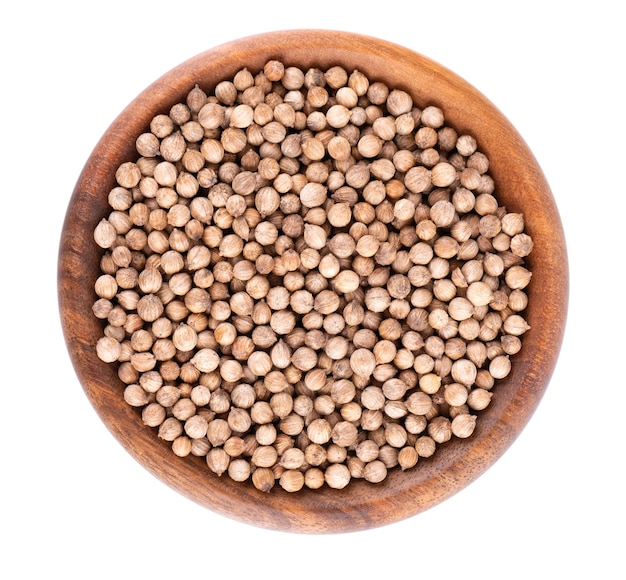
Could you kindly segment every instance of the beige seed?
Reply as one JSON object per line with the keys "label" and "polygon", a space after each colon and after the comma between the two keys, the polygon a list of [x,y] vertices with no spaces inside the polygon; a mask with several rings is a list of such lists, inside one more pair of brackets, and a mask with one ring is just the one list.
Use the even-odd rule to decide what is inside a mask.
{"label": "beige seed", "polygon": [[512,237],[522,233],[524,228],[524,218],[522,214],[518,213],[509,213],[502,217],[501,221],[502,227],[502,231],[506,234]]}
{"label": "beige seed", "polygon": [[407,440],[407,433],[405,429],[400,424],[394,423],[389,423],[385,429],[385,440],[387,444],[395,448],[402,448],[406,444]]}
{"label": "beige seed", "polygon": [[307,371],[313,369],[318,361],[316,352],[312,349],[306,346],[302,346],[294,351],[292,355],[292,363],[298,370]]}
{"label": "beige seed", "polygon": [[164,306],[160,298],[154,294],[147,294],[140,298],[136,305],[136,310],[141,319],[147,322],[152,322],[157,320],[164,312]]}
{"label": "beige seed", "polygon": [[325,480],[324,477],[324,473],[320,468],[309,467],[304,474],[305,481],[305,485],[307,488],[315,490],[321,488],[324,484]]}
{"label": "beige seed", "polygon": [[475,306],[485,306],[492,302],[494,298],[493,292],[490,286],[484,282],[480,281],[476,281],[469,285],[466,291],[466,298]]}
{"label": "beige seed", "polygon": [[200,415],[195,415],[185,421],[184,430],[188,437],[192,439],[196,439],[204,437],[206,435],[208,426],[208,422],[206,418]]}
{"label": "beige seed", "polygon": [[327,199],[327,189],[324,185],[319,183],[309,182],[302,189],[299,195],[302,205],[309,208],[321,206]]}
{"label": "beige seed", "polygon": [[227,470],[229,477],[235,481],[240,482],[248,480],[251,474],[251,467],[248,461],[244,459],[240,458],[239,459],[230,460]]}
{"label": "beige seed", "polygon": [[314,310],[321,314],[326,315],[334,313],[340,307],[340,298],[334,291],[328,290],[322,290],[314,299]]}
{"label": "beige seed", "polygon": [[439,162],[431,169],[431,182],[438,187],[447,187],[453,184],[457,176],[456,169],[451,164],[444,162]]}
{"label": "beige seed", "polygon": [[533,274],[523,266],[513,266],[506,271],[505,278],[507,286],[513,290],[524,289],[529,283]]}
{"label": "beige seed", "polygon": [[437,443],[441,444],[450,440],[452,436],[451,422],[447,417],[441,416],[437,416],[431,420],[427,428],[429,436]]}
{"label": "beige seed", "polygon": [[381,340],[383,341],[378,341],[374,347],[373,351],[377,364],[384,364],[389,363],[393,361],[397,353],[397,349],[395,345],[392,341],[388,340]]}
{"label": "beige seed", "polygon": [[334,443],[342,447],[349,447],[357,441],[358,435],[358,431],[356,427],[353,423],[346,421],[341,421],[336,423],[331,432],[331,438]]}
{"label": "beige seed", "polygon": [[174,331],[172,338],[172,342],[177,349],[183,352],[188,352],[193,350],[197,344],[198,338],[196,331],[192,327],[187,324],[180,324]]}
{"label": "beige seed", "polygon": [[[178,436],[172,443],[172,450],[175,455],[179,457],[185,457],[194,452],[194,443],[201,440],[195,440],[192,442],[188,437],[184,436]],[[203,454],[197,451],[196,452],[197,455],[201,455]]]}
{"label": "beige seed", "polygon": [[451,202],[444,200],[439,200],[432,205],[430,212],[430,217],[437,226],[442,227],[447,227],[451,225],[456,215],[456,211],[454,206]]}
{"label": "beige seed", "polygon": [[247,367],[255,376],[264,377],[269,373],[273,365],[270,355],[263,351],[254,351],[249,356],[247,360]]}
{"label": "beige seed", "polygon": [[420,437],[416,440],[415,447],[419,457],[425,458],[430,457],[435,453],[436,447],[436,443],[433,438],[427,435],[425,435]]}
{"label": "beige seed", "polygon": [[231,428],[226,420],[218,418],[209,422],[207,426],[206,433],[207,438],[214,447],[223,445],[228,440],[232,433]]}
{"label": "beige seed", "polygon": [[413,467],[417,464],[419,457],[417,450],[413,447],[408,446],[401,449],[398,454],[398,463],[403,471],[404,471]]}
{"label": "beige seed", "polygon": [[435,394],[439,389],[441,385],[441,378],[437,375],[433,373],[428,373],[419,378],[419,387],[424,393],[431,394]]}
{"label": "beige seed", "polygon": [[328,442],[331,438],[332,432],[332,428],[326,419],[322,418],[312,420],[307,429],[307,436],[312,443],[322,445]]}
{"label": "beige seed", "polygon": [[373,158],[379,155],[382,148],[383,140],[373,133],[362,136],[357,143],[357,149],[360,155],[365,158]]}
{"label": "beige seed", "polygon": [[466,386],[459,383],[451,383],[446,385],[444,391],[444,399],[449,405],[457,407],[465,404],[467,400],[468,394],[468,390]]}
{"label": "beige seed", "polygon": [[134,407],[142,407],[149,403],[150,399],[146,390],[143,389],[140,385],[136,384],[129,384],[124,391],[124,398],[125,402]]}
{"label": "beige seed", "polygon": [[325,156],[326,150],[324,142],[319,139],[311,137],[309,137],[302,140],[301,144],[302,152],[307,158],[313,161],[320,160]]}
{"label": "beige seed", "polygon": [[157,427],[162,424],[166,417],[166,412],[164,408],[158,403],[154,402],[149,404],[143,408],[142,413],[142,420],[145,425],[152,427]]}
{"label": "beige seed", "polygon": [[313,224],[305,224],[304,229],[304,240],[307,245],[311,248],[319,250],[323,249],[326,245],[327,241],[327,236],[325,230],[321,226]]}
{"label": "beige seed", "polygon": [[343,270],[337,274],[333,280],[333,286],[337,292],[344,293],[350,293],[356,291],[359,287],[361,281],[359,275],[350,270]]}
{"label": "beige seed", "polygon": [[128,189],[134,188],[139,182],[142,176],[141,171],[135,163],[131,162],[123,162],[116,171],[115,176],[118,184],[122,187]]}
{"label": "beige seed", "polygon": [[490,362],[489,367],[489,371],[492,376],[496,379],[502,379],[506,377],[510,373],[512,365],[509,357],[505,355],[501,355],[496,357]]}
{"label": "beige seed", "polygon": [[503,328],[506,333],[515,336],[520,336],[530,329],[530,326],[522,316],[517,314],[515,314],[507,317],[503,324]]}
{"label": "beige seed", "polygon": [[451,300],[448,306],[448,312],[451,318],[457,321],[461,321],[466,320],[472,317],[474,313],[474,304],[466,298],[460,297],[456,297]]}
{"label": "beige seed", "polygon": [[409,385],[399,378],[390,378],[384,382],[382,386],[382,390],[387,400],[401,400],[404,396],[409,387]]}
{"label": "beige seed", "polygon": [[114,226],[106,219],[102,219],[95,228],[94,233],[94,241],[102,248],[110,248],[115,242],[117,238],[117,232]]}
{"label": "beige seed", "polygon": [[430,412],[433,405],[430,395],[422,391],[413,392],[407,399],[406,404],[407,410],[415,415],[425,415]]}
{"label": "beige seed", "polygon": [[476,381],[477,369],[473,362],[467,359],[459,359],[452,364],[451,373],[452,377],[455,381],[464,385],[470,386]]}
{"label": "beige seed", "polygon": [[217,475],[220,476],[227,471],[230,461],[230,456],[221,448],[213,448],[207,453],[206,460],[209,469]]}
{"label": "beige seed", "polygon": [[190,361],[200,372],[207,373],[211,372],[217,369],[219,364],[219,356],[217,352],[212,349],[205,348],[197,351],[190,360]]}
{"label": "beige seed", "polygon": [[303,487],[305,482],[305,478],[304,474],[300,471],[296,469],[286,469],[281,475],[279,479],[279,483],[282,488],[286,491],[291,493],[299,491]]}
{"label": "beige seed", "polygon": [[352,152],[352,148],[350,143],[345,137],[338,135],[331,138],[328,142],[326,148],[330,157],[339,161],[345,161],[349,159]]}
{"label": "beige seed", "polygon": [[326,468],[324,475],[325,482],[330,488],[337,489],[343,489],[349,484],[351,477],[349,469],[346,465],[339,463],[335,463]]}
{"label": "beige seed", "polygon": [[252,422],[250,415],[247,410],[236,407],[237,408],[232,408],[228,414],[227,422],[231,430],[236,433],[246,433],[250,429]]}
{"label": "beige seed", "polygon": [[467,414],[459,414],[451,421],[451,429],[453,434],[457,437],[465,439],[471,436],[475,429],[477,419],[475,415]]}
{"label": "beige seed", "polygon": [[96,345],[96,351],[98,358],[104,362],[111,363],[117,361],[120,356],[122,349],[120,342],[115,339],[115,338],[107,336],[102,336],[98,341]]}
{"label": "beige seed", "polygon": [[326,113],[327,124],[334,128],[338,129],[343,127],[348,124],[350,120],[351,114],[350,110],[346,107],[342,105],[337,104],[330,107]]}
{"label": "beige seed", "polygon": [[264,381],[264,387],[271,393],[279,393],[283,391],[289,387],[289,383],[283,373],[279,371],[271,371],[265,376]]}
{"label": "beige seed", "polygon": [[329,208],[327,215],[328,222],[333,226],[337,228],[341,228],[347,226],[352,221],[352,212],[348,203],[335,203]]}
{"label": "beige seed", "polygon": [[269,468],[257,468],[252,472],[252,481],[254,486],[259,490],[265,493],[269,493],[275,484],[275,479],[274,472]]}
{"label": "beige seed", "polygon": [[385,288],[371,288],[366,291],[365,299],[365,303],[367,307],[371,312],[380,313],[385,311],[389,307],[391,300],[389,293]]}
{"label": "beige seed", "polygon": [[221,362],[219,370],[222,377],[225,381],[230,382],[235,382],[239,380],[243,377],[243,368],[240,362],[233,359]]}
{"label": "beige seed", "polygon": [[378,410],[383,408],[386,400],[381,388],[376,386],[367,386],[361,394],[361,403],[364,408],[371,410]]}
{"label": "beige seed", "polygon": [[371,376],[376,366],[376,359],[372,351],[364,348],[357,348],[350,357],[350,365],[354,373],[360,376],[367,378]]}
{"label": "beige seed", "polygon": [[483,410],[490,404],[492,396],[491,392],[485,389],[481,388],[476,388],[471,390],[468,396],[467,402],[470,408],[479,411]]}
{"label": "beige seed", "polygon": [[373,483],[379,483],[383,481],[387,476],[388,471],[386,465],[382,461],[378,460],[374,460],[374,461],[367,463],[364,468],[363,476],[368,482]]}

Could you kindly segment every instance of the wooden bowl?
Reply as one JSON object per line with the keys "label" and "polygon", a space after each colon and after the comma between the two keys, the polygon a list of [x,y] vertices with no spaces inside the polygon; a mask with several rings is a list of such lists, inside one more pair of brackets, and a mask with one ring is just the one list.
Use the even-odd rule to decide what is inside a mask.
{"label": "wooden bowl", "polygon": [[[306,533],[335,533],[361,530],[388,524],[417,514],[445,500],[475,480],[503,454],[527,424],[544,393],[556,363],[565,326],[568,294],[568,273],[566,247],[558,210],[544,175],[526,144],[506,118],[478,91],[448,69],[406,48],[370,37],[334,31],[298,30],[257,35],[218,46],[179,65],[142,92],[117,118],[99,141],[80,175],[69,204],[61,238],[58,268],[58,292],[62,324],[69,354],[86,395],[109,430],[132,456],[164,483],[206,508],[245,523],[270,529]],[[108,213],[107,194],[114,185],[114,171],[120,163],[134,157],[134,139],[145,130],[153,116],[182,101],[196,83],[208,90],[244,66],[256,72],[271,57],[301,68],[324,68],[339,64],[408,91],[418,105],[437,104],[445,111],[446,123],[477,138],[479,149],[490,158],[490,172],[497,185],[497,199],[511,211],[522,212],[535,247],[527,262],[533,274],[525,316],[532,329],[524,335],[522,351],[514,357],[511,375],[497,384],[492,404],[480,414],[475,434],[468,440],[454,439],[440,448],[434,456],[408,471],[391,470],[385,482],[376,485],[355,479],[345,489],[304,490],[290,494],[277,486],[268,494],[257,491],[251,484],[235,483],[226,476],[219,478],[209,471],[203,457],[177,458],[171,450],[123,399],[123,386],[113,365],[100,362],[94,348],[103,328],[92,312],[94,282],[99,273],[99,250],[93,240],[94,226]]]}

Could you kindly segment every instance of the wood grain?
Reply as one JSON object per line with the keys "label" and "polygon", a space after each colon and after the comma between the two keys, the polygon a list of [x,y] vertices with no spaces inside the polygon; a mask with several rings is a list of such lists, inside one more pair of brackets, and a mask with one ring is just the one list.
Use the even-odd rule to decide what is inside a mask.
{"label": "wood grain", "polygon": [[[447,499],[476,479],[505,452],[528,423],[548,385],[558,357],[566,321],[568,293],[568,273],[566,245],[557,207],[540,167],[520,135],[496,107],[468,83],[444,67],[408,49],[370,37],[334,31],[300,30],[256,35],[217,47],[186,61],[153,83],[120,114],[98,143],[78,179],[67,210],[59,247],[58,278],[59,308],[68,351],[83,389],[103,422],[119,442],[140,463],[163,482],[200,505],[231,518],[259,527],[302,533],[335,533],[361,530],[386,525],[415,515]],[[278,488],[265,495],[251,486],[215,476],[200,458],[178,459],[152,429],[143,426],[138,413],[123,401],[123,386],[112,366],[100,362],[93,348],[101,332],[100,322],[92,315],[93,285],[99,271],[98,250],[91,235],[97,222],[108,213],[107,197],[117,165],[133,157],[134,141],[155,114],[165,112],[174,104],[181,101],[196,83],[208,90],[244,66],[255,72],[271,57],[302,68],[314,66],[322,68],[338,64],[363,71],[368,77],[408,91],[419,106],[434,104],[444,108],[447,124],[476,136],[480,150],[489,157],[499,199],[509,210],[523,212],[535,247],[528,262],[533,274],[526,317],[532,328],[525,336],[523,349],[514,359],[512,374],[498,385],[492,405],[481,416],[472,439],[447,443],[432,457],[407,472],[392,470],[384,483],[375,485],[355,480],[344,490],[323,489],[289,494]]]}

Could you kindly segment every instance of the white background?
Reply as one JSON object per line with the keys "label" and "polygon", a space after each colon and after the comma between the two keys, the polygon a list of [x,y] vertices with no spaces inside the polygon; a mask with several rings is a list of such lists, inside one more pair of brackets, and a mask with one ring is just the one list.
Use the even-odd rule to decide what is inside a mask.
{"label": "white background", "polygon": [[[623,554],[625,537],[624,414],[626,409],[624,361],[624,251],[626,128],[624,79],[626,48],[618,2],[470,2],[344,3],[321,0],[312,3],[162,2],[22,2],[3,9],[0,45],[1,281],[1,346],[0,569],[1,578],[207,578],[226,573],[232,578],[461,578],[626,578]],[[58,243],[67,204],[81,169],[96,142],[116,116],[148,84],[183,61],[218,44],[252,34],[288,28],[326,28],[368,34],[406,46],[447,66],[483,92],[513,123],[536,156],[552,188],[566,231],[570,262],[570,304],[568,324],[559,362],[543,401],[522,435],[491,469],[459,494],[421,515],[379,529],[338,535],[305,536],[256,528],[209,512],[169,489],[132,459],[102,425],[81,389],[67,355],[58,318],[56,276]]]}

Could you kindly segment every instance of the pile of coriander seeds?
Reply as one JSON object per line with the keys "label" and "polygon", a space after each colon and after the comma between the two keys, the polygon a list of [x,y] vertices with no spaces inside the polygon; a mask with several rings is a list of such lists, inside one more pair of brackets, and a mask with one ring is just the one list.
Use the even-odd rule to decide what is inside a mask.
{"label": "pile of coriander seeds", "polygon": [[94,347],[100,360],[114,365],[125,388],[121,396],[177,455],[203,457],[210,471],[268,492],[277,485],[289,492],[327,487],[341,489],[355,479],[381,483],[391,469],[412,469],[452,438],[470,438],[482,411],[497,394],[497,381],[507,376],[528,326],[524,316],[531,273],[524,261],[534,246],[521,214],[507,211],[498,201],[487,157],[479,151],[476,139],[447,125],[441,108],[432,103],[419,107],[407,92],[341,67],[302,69],[271,60],[257,73],[244,68],[207,91],[191,86],[185,101],[154,117],[136,141],[137,156],[119,165],[108,199],[111,211],[97,224],[93,237],[102,251],[92,313],[102,321],[103,334]]}

